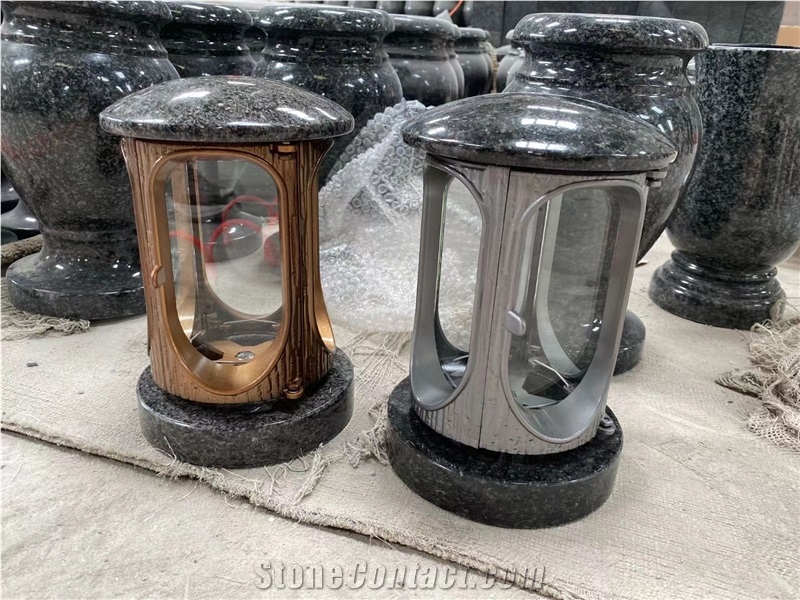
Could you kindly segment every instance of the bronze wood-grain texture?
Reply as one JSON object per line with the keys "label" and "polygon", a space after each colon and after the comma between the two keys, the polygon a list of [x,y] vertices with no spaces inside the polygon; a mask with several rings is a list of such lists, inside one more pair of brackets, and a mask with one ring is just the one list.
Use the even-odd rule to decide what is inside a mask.
{"label": "bronze wood-grain texture", "polygon": [[[122,143],[131,178],[148,317],[148,347],[154,381],[167,392],[192,401],[220,404],[237,404],[287,398],[287,388],[309,391],[330,371],[335,348],[330,323],[325,307],[319,274],[317,172],[320,162],[330,146],[330,141],[306,141],[293,144],[252,145],[168,143],[126,138]],[[255,162],[273,177],[279,190],[280,238],[282,261],[283,303],[278,337],[267,343],[254,360],[242,365],[221,364],[207,358],[194,348],[182,329],[177,307],[170,255],[170,241],[164,196],[157,191],[156,177],[167,160],[220,155]]]}

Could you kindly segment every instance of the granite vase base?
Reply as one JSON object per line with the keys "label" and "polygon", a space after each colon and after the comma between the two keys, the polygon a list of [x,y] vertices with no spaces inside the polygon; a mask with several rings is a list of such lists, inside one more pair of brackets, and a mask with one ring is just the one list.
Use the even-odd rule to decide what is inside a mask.
{"label": "granite vase base", "polygon": [[674,251],[671,259],[658,268],[651,279],[649,295],[656,305],[677,316],[703,324],[730,329],[749,329],[755,324],[770,319],[773,306],[786,296],[775,276],[778,270],[772,269],[755,273],[717,271],[703,267],[694,263],[679,251]]}
{"label": "granite vase base", "polygon": [[471,520],[498,527],[528,529],[556,526],[580,519],[598,509],[609,497],[614,485],[623,441],[621,428],[613,413],[607,409],[607,413],[614,425],[613,431],[601,429],[591,441],[573,450],[549,455],[513,455],[472,448],[446,438],[429,428],[414,411],[409,382],[406,378],[394,390],[389,398],[387,447],[390,463],[394,471],[407,486],[418,495],[443,509]]}
{"label": "granite vase base", "polygon": [[614,375],[618,375],[626,372],[638,365],[642,358],[644,348],[646,333],[646,329],[643,322],[632,311],[627,311],[625,318],[618,352],[615,365]]}
{"label": "granite vase base", "polygon": [[101,320],[145,314],[145,303],[141,275],[137,272],[131,273],[131,266],[120,269],[113,269],[114,262],[94,267],[76,265],[68,260],[58,264],[58,259],[42,259],[42,252],[16,260],[8,269],[6,274],[7,288],[11,304],[18,309],[31,313],[73,319]]}
{"label": "granite vase base", "polygon": [[338,435],[350,420],[353,410],[353,365],[342,350],[337,350],[332,368],[325,380],[313,391],[300,400],[292,401],[284,400],[228,407],[191,402],[163,391],[154,383],[149,366],[141,375],[137,387],[140,422],[143,434],[150,444],[182,461],[201,466],[229,468],[244,468],[268,465],[289,461],[315,449]]}

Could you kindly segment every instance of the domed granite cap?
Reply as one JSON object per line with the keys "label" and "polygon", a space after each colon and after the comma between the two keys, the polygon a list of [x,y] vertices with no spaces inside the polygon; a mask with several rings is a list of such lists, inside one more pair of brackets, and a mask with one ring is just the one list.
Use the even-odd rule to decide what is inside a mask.
{"label": "domed granite cap", "polygon": [[234,26],[249,27],[253,25],[253,19],[246,9],[231,5],[208,4],[200,2],[167,2],[175,24],[180,24],[212,27],[217,26]]}
{"label": "domed granite cap", "polygon": [[61,0],[25,1],[3,0],[3,12],[17,11],[26,7],[31,7],[37,10],[51,10],[70,13],[83,14],[100,18],[131,20],[137,22],[150,22],[154,24],[162,24],[170,22],[172,18],[169,9],[163,1],[143,0],[89,0],[65,2]]}
{"label": "domed granite cap", "polygon": [[537,13],[526,16],[515,27],[512,39],[519,43],[538,43],[612,48],[621,51],[662,51],[666,49],[693,54],[707,47],[709,40],[705,29],[697,22],[665,18],[598,14]]}
{"label": "domed granite cap", "polygon": [[394,38],[401,36],[412,36],[424,38],[432,38],[445,40],[454,38],[453,30],[455,26],[442,19],[432,17],[394,14],[390,16],[394,24],[394,32],[386,37],[388,43]]}
{"label": "domed granite cap", "polygon": [[319,31],[334,35],[339,33],[382,36],[395,30],[390,15],[382,10],[319,5],[285,4],[269,4],[259,11],[254,21],[256,25],[266,30]]}
{"label": "domed granite cap", "polygon": [[108,132],[125,137],[154,140],[219,143],[261,143],[286,142],[328,138],[348,134],[354,127],[353,117],[339,105],[317,94],[277,81],[254,77],[212,76],[173,80],[141,90],[123,98],[104,110],[100,115],[100,126]]}
{"label": "domed granite cap", "polygon": [[583,99],[521,93],[505,93],[468,98],[428,110],[406,124],[402,131],[405,142],[431,154],[475,163],[541,170],[579,172],[643,172],[665,168],[676,158],[677,150],[670,140],[654,127],[636,119],[617,109]]}

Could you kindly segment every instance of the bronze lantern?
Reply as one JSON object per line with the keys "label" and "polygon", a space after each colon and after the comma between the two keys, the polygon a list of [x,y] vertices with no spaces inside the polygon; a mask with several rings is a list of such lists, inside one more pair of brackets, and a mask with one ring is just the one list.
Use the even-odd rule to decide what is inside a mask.
{"label": "bronze lantern", "polygon": [[[194,464],[234,467],[261,465],[291,459],[337,435],[352,414],[352,364],[336,347],[320,284],[317,171],[334,138],[352,131],[353,117],[338,105],[318,95],[276,81],[247,77],[205,77],[175,80],[129,95],[104,111],[100,118],[103,129],[123,137],[122,147],[131,180],[145,287],[150,365],[141,376],[137,388],[143,433],[154,446]],[[242,229],[259,233],[258,244],[245,247],[235,244]],[[211,227],[204,215],[210,205],[221,209]]]}

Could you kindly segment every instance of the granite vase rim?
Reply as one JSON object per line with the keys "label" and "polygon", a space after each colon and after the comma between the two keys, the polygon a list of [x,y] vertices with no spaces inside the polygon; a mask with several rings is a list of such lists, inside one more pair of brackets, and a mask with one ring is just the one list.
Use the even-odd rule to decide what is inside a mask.
{"label": "granite vase rim", "polygon": [[390,17],[394,24],[394,31],[387,35],[387,41],[393,37],[399,35],[412,36],[424,38],[435,38],[444,40],[453,39],[453,29],[455,26],[442,19],[434,17],[430,17],[414,15],[406,15],[392,14]]}
{"label": "granite vase rim", "polygon": [[[167,5],[171,11],[173,24],[194,25],[204,27],[228,27],[236,25],[246,28],[253,25],[253,19],[248,11],[235,5],[209,4],[202,2],[190,2],[166,1]],[[191,6],[193,10],[186,10]]]}
{"label": "granite vase rim", "polygon": [[638,52],[694,54],[703,50],[709,43],[708,35],[704,28],[696,22],[672,18],[581,13],[534,13],[523,18],[514,29],[512,40],[522,44],[534,44],[568,46],[575,46],[588,52],[593,48],[603,48],[619,52]]}
{"label": "granite vase rim", "polygon": [[353,34],[382,36],[394,31],[394,24],[389,14],[381,10],[350,7],[340,7],[320,5],[286,4],[269,4],[258,11],[253,23],[267,30],[305,31],[318,32],[332,36]]}
{"label": "granite vase rim", "polygon": [[165,2],[157,0],[135,0],[131,1],[111,0],[86,0],[65,2],[58,0],[5,0],[3,3],[6,10],[20,7],[33,8],[37,10],[53,10],[75,14],[112,19],[120,19],[136,21],[153,21],[157,23],[169,23],[172,19],[172,15]]}

